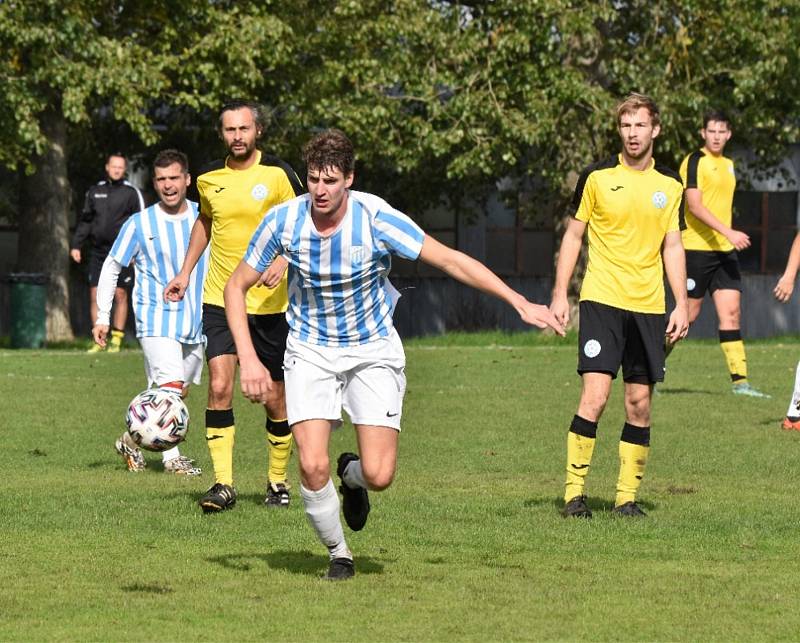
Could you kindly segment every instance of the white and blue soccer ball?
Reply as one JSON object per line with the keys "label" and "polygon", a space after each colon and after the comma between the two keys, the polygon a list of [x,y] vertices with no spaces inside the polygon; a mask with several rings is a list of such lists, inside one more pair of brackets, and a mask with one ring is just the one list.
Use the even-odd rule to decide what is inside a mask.
{"label": "white and blue soccer ball", "polygon": [[189,411],[178,394],[160,389],[150,389],[142,392],[132,399],[127,411],[126,420],[129,434],[138,446],[147,450],[160,452],[165,451],[177,445],[185,439],[189,426]]}

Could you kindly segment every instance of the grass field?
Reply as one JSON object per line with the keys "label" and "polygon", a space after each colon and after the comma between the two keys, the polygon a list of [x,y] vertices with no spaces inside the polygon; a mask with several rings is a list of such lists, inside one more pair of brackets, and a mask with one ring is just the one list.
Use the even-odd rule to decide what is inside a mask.
{"label": "grass field", "polygon": [[[214,480],[202,433],[205,388],[194,388],[188,403],[195,422],[183,450],[205,469],[200,479],[178,479],[162,473],[158,456],[148,455],[148,471],[129,475],[113,450],[127,401],[143,387],[142,356],[137,350],[92,357],[77,351],[0,351],[0,462],[3,497],[0,506],[0,640],[406,641],[493,640],[796,640],[800,637],[799,434],[779,430],[791,390],[800,344],[794,340],[747,344],[751,381],[773,395],[772,401],[731,396],[720,350],[713,342],[686,342],[671,356],[668,379],[655,399],[651,460],[639,499],[650,516],[637,522],[610,516],[617,471],[617,445],[624,415],[618,386],[601,425],[587,490],[594,521],[565,521],[560,516],[566,434],[579,395],[575,341],[538,341],[532,336],[481,335],[408,342],[408,384],[397,482],[386,493],[372,495],[373,511],[365,531],[347,535],[357,561],[357,577],[349,583],[321,582],[327,560],[305,519],[298,495],[287,512],[262,507],[266,474],[262,411],[237,397],[236,483],[240,496],[234,511],[204,517],[195,501]],[[355,445],[351,428],[334,433],[332,455]]]}

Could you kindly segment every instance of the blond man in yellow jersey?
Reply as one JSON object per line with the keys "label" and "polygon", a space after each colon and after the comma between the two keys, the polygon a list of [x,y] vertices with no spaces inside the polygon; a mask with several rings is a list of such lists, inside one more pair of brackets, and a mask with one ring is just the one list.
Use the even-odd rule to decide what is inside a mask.
{"label": "blond man in yellow jersey", "polygon": [[724,149],[732,134],[729,119],[722,111],[710,111],[705,114],[700,134],[705,146],[686,157],[681,164],[680,173],[685,188],[686,228],[682,233],[687,260],[687,287],[689,298],[689,319],[692,324],[700,313],[705,293],[709,292],[714,302],[719,322],[719,341],[724,354],[733,386],[733,393],[755,397],[770,397],[749,385],[745,351],[740,325],[741,280],[737,252],[750,246],[749,235],[732,228],[733,199],[736,183],[733,161],[723,155]]}
{"label": "blond man in yellow jersey", "polygon": [[[246,101],[234,101],[223,106],[219,119],[219,133],[228,153],[226,159],[214,162],[199,172],[196,183],[199,194],[200,215],[193,228],[185,260],[180,273],[165,287],[165,298],[172,301],[182,298],[191,270],[210,242],[210,261],[203,296],[203,332],[206,338],[206,355],[209,371],[208,403],[206,413],[206,437],[215,473],[215,483],[198,502],[205,513],[216,512],[234,507],[237,497],[233,477],[233,452],[235,433],[235,420],[232,405],[237,362],[235,345],[225,316],[223,292],[229,277],[244,255],[253,233],[267,211],[305,192],[294,170],[280,159],[266,155],[256,147],[263,130],[259,105]],[[282,368],[288,330],[285,314],[288,304],[285,276],[275,288],[257,287],[250,290],[246,298],[248,321],[258,356],[275,383],[265,401],[267,445],[269,453],[267,490],[265,504],[269,507],[286,508],[290,500],[287,470],[292,438],[287,421]]]}
{"label": "blond man in yellow jersey", "polygon": [[[626,418],[619,444],[620,468],[613,514],[637,518],[646,515],[635,500],[649,454],[652,386],[664,378],[665,336],[673,343],[683,338],[688,330],[688,310],[684,253],[681,238],[682,187],[678,174],[655,163],[652,157],[653,142],[660,132],[659,108],[650,97],[632,93],[617,108],[617,124],[623,147],[622,153],[589,166],[580,176],[573,199],[574,215],[567,224],[558,260],[551,309],[557,319],[566,325],[569,315],[567,289],[583,243],[584,234],[588,229],[588,263],[581,290],[578,371],[582,378],[582,394],[568,433],[564,517],[592,518],[583,488],[593,455],[598,423],[608,401],[613,380],[622,366]],[[667,320],[665,314],[664,271],[677,304]]]}

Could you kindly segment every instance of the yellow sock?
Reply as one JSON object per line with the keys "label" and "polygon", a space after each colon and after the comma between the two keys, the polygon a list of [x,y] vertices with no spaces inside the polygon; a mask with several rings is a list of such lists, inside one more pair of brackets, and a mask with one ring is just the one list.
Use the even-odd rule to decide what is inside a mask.
{"label": "yellow sock", "polygon": [[292,436],[287,420],[274,420],[268,417],[266,425],[269,457],[268,472],[268,480],[275,483],[287,481],[287,472],[292,446]]}
{"label": "yellow sock", "polygon": [[573,419],[571,427],[568,434],[565,494],[564,498],[565,503],[577,496],[583,495],[585,479],[588,474],[596,440],[597,423],[586,420],[576,415]]}
{"label": "yellow sock", "polygon": [[619,445],[620,467],[616,493],[615,506],[619,506],[627,502],[634,502],[643,477],[649,454],[649,447],[650,427],[638,427],[625,423]]}
{"label": "yellow sock", "polygon": [[233,451],[235,439],[235,429],[233,409],[216,410],[206,409],[206,439],[215,474],[215,482],[233,486]]}
{"label": "yellow sock", "polygon": [[747,381],[747,369],[745,348],[741,335],[740,330],[720,330],[719,333],[720,346],[724,354],[732,382],[737,383],[743,383]]}
{"label": "yellow sock", "polygon": [[107,348],[108,352],[119,352],[124,336],[124,331],[112,329],[110,335]]}

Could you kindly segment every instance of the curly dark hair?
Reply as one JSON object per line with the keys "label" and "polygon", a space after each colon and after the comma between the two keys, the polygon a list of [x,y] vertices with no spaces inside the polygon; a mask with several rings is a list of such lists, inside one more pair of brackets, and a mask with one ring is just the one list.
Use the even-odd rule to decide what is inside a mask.
{"label": "curly dark hair", "polygon": [[333,128],[322,131],[314,136],[303,148],[303,159],[308,169],[323,170],[327,168],[339,169],[346,176],[353,174],[355,162],[353,145],[347,136],[340,130]]}

